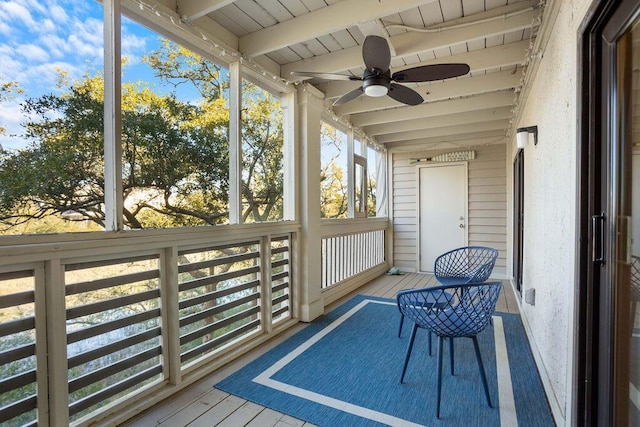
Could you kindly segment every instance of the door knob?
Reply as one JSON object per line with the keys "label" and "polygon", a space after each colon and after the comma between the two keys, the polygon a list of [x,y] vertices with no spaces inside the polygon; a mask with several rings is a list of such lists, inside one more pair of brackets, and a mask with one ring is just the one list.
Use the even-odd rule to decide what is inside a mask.
{"label": "door knob", "polygon": [[465,228],[465,225],[463,224],[459,224],[459,228]]}

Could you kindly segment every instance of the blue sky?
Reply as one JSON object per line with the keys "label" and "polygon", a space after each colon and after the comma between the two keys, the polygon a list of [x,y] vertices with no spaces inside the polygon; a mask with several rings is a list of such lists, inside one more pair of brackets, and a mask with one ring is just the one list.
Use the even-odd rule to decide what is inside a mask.
{"label": "blue sky", "polygon": [[[22,148],[25,144],[22,139],[9,136],[21,132],[20,124],[26,120],[20,110],[19,104],[26,98],[37,97],[46,93],[56,93],[57,70],[64,70],[74,80],[88,72],[92,74],[103,69],[103,6],[95,0],[16,0],[10,1],[0,0],[0,82],[16,81],[25,93],[16,96],[13,100],[0,104],[0,126],[7,129],[6,135],[0,135],[0,144],[5,148]],[[141,26],[123,18],[122,39],[122,54],[128,59],[123,80],[136,80],[150,76],[149,68],[140,62],[141,57],[159,46],[159,36]]]}

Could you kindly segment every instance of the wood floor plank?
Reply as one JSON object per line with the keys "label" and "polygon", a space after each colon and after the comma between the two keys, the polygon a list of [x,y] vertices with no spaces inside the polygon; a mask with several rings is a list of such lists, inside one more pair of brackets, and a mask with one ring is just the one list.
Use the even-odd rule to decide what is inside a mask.
{"label": "wood floor plank", "polygon": [[160,425],[163,426],[183,426],[188,425],[213,407],[214,407],[225,399],[230,396],[229,394],[220,390],[212,388],[209,391],[194,402],[188,405],[172,416],[162,421]]}
{"label": "wood floor plank", "polygon": [[192,422],[186,425],[190,427],[209,427],[216,426],[220,423],[235,411],[239,409],[242,405],[246,403],[246,400],[245,400],[233,395],[228,395],[227,397],[204,413]]}
{"label": "wood floor plank", "polygon": [[174,396],[164,400],[154,407],[154,411],[148,411],[122,425],[128,427],[143,427],[157,425],[199,399],[207,393],[211,391],[212,387],[210,382],[203,380],[188,387]]}
{"label": "wood floor plank", "polygon": [[276,426],[283,416],[283,414],[268,408],[264,408],[259,414],[248,423],[247,422],[246,427],[272,427]]}
{"label": "wood floor plank", "polygon": [[230,427],[245,426],[251,422],[264,408],[252,402],[247,401],[239,408],[218,424],[218,427]]}

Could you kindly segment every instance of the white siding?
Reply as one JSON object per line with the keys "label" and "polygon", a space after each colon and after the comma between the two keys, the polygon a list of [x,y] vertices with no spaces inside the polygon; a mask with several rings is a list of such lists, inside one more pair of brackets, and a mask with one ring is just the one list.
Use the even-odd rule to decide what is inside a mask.
{"label": "white siding", "polygon": [[[506,278],[507,243],[507,191],[506,146],[501,144],[476,148],[476,159],[468,162],[468,237],[470,245],[480,245],[493,247],[499,250],[499,256],[493,274],[494,278]],[[444,152],[441,150],[404,153],[393,153],[392,170],[392,192],[393,240],[394,248],[393,253],[394,265],[405,271],[416,271],[418,247],[417,235],[418,219],[417,196],[417,164],[410,164],[411,158],[427,158]]]}

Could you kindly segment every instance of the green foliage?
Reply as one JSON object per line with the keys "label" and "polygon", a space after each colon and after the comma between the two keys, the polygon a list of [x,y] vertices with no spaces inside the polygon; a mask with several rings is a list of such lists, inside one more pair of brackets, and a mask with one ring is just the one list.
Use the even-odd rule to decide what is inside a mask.
{"label": "green foliage", "polygon": [[[180,101],[175,92],[159,94],[142,83],[124,83],[122,90],[122,139],[124,224],[131,229],[224,224],[228,222],[229,178],[229,114],[226,96],[228,92],[228,77],[225,70],[184,48],[165,40],[159,49],[144,58],[161,81],[173,87],[189,84],[203,96],[198,102]],[[103,144],[104,84],[101,74],[83,76],[79,81],[72,82],[61,72],[58,84],[64,89],[60,95],[46,95],[25,101],[22,107],[28,118],[24,128],[24,137],[29,146],[14,153],[0,148],[0,232],[15,234],[31,231],[75,231],[66,221],[49,221],[47,226],[34,225],[49,217],[65,218],[80,222],[90,221],[98,227],[104,227],[104,179]],[[278,220],[282,215],[282,114],[277,98],[254,86],[247,88],[243,117],[246,175],[243,182],[244,218],[249,221]],[[0,91],[0,97],[12,87]]]}

